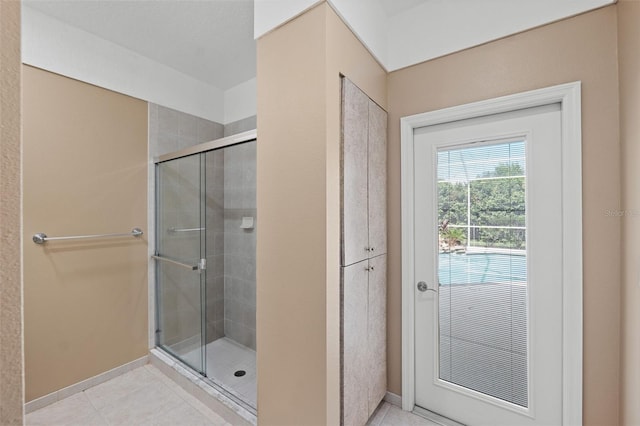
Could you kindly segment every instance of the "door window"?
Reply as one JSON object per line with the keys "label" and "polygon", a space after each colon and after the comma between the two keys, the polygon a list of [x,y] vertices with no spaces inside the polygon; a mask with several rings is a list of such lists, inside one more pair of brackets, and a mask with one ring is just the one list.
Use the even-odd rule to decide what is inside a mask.
{"label": "door window", "polygon": [[528,407],[527,346],[527,319],[526,212],[525,141],[520,140],[491,144],[477,144],[439,150],[437,154],[438,239],[439,327],[439,379],[525,407]]}

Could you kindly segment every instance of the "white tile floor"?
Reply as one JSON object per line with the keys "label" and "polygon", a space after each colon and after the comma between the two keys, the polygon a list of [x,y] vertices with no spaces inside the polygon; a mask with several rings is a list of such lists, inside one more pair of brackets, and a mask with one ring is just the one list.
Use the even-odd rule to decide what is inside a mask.
{"label": "white tile floor", "polygon": [[[153,366],[149,364],[144,366],[31,413],[26,415],[25,424],[29,426],[43,425],[50,426],[95,426],[108,425],[147,426],[205,426],[232,426],[218,414],[211,410],[172,381]],[[380,406],[369,421],[368,426],[432,426],[438,425],[383,401]]]}
{"label": "white tile floor", "polygon": [[153,366],[149,364],[125,374],[28,414],[25,420],[26,425],[72,426],[115,425],[185,425],[194,426],[199,425],[230,426],[224,419],[174,383]]}

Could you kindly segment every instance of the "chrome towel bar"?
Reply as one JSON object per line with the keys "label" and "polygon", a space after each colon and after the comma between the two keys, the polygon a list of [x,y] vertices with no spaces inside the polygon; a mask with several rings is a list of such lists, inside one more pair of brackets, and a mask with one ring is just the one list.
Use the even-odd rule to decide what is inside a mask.
{"label": "chrome towel bar", "polygon": [[143,231],[139,228],[133,228],[130,233],[97,234],[91,235],[70,236],[62,237],[49,237],[44,233],[38,233],[33,235],[32,239],[34,243],[39,244],[43,244],[48,241],[61,240],[89,239],[96,238],[126,237],[127,236],[139,237],[139,236],[143,235]]}

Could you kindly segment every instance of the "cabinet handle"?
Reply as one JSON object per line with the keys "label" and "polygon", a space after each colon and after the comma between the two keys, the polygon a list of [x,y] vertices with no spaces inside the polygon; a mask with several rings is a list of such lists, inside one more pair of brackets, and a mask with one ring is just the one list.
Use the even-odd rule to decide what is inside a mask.
{"label": "cabinet handle", "polygon": [[374,267],[372,266],[368,266],[370,267],[366,267],[365,270],[368,271],[374,271]]}
{"label": "cabinet handle", "polygon": [[365,247],[365,251],[372,252],[376,249],[373,247]]}
{"label": "cabinet handle", "polygon": [[371,251],[369,252],[374,252],[375,248],[373,247],[372,246],[369,250]]}

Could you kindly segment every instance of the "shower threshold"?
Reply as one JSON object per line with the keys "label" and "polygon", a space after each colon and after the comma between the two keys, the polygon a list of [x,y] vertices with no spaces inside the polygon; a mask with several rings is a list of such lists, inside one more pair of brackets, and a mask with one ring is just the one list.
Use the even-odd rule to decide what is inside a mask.
{"label": "shower threshold", "polygon": [[190,368],[177,358],[160,347],[150,349],[150,357],[151,363],[184,389],[220,415],[233,425],[257,425],[256,409],[243,400],[244,396],[233,390],[225,389],[222,385]]}

